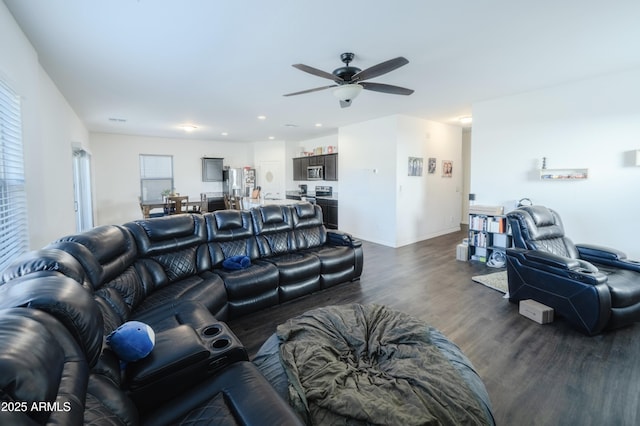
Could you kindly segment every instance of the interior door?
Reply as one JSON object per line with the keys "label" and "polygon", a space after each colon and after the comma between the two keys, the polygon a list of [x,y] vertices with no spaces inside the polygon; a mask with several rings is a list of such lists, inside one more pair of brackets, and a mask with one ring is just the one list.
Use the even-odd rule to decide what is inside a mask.
{"label": "interior door", "polygon": [[286,194],[284,180],[284,170],[283,163],[279,161],[263,161],[258,164],[258,174],[257,185],[261,187],[261,194],[263,194],[265,199],[286,199]]}
{"label": "interior door", "polygon": [[93,227],[93,212],[91,186],[91,156],[87,151],[77,148],[73,148],[73,165],[74,187],[74,197],[76,220],[76,228],[77,232],[82,232]]}

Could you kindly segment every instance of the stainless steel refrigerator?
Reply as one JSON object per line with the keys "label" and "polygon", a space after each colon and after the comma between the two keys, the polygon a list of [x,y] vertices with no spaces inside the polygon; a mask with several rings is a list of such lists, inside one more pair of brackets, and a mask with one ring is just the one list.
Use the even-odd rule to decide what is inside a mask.
{"label": "stainless steel refrigerator", "polygon": [[256,186],[256,176],[255,169],[249,168],[228,168],[223,171],[223,192],[228,195],[235,196],[250,196],[253,190]]}

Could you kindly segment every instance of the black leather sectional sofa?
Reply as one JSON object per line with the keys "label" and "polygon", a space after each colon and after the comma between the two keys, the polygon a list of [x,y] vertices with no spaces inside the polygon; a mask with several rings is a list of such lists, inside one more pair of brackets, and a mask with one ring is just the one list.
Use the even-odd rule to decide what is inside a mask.
{"label": "black leather sectional sofa", "polygon": [[[298,418],[248,359],[245,349],[225,321],[341,283],[359,279],[363,263],[362,243],[339,231],[327,231],[322,224],[322,210],[316,205],[302,203],[289,206],[268,205],[245,211],[225,210],[199,215],[185,214],[99,227],[61,239],[44,248],[26,254],[2,273],[0,284],[0,385],[2,389],[0,424],[198,424],[301,424]],[[148,357],[123,366],[105,342],[105,336],[130,319],[148,323],[156,333],[156,346]],[[252,260],[244,269],[225,269],[225,260],[242,255]]]}

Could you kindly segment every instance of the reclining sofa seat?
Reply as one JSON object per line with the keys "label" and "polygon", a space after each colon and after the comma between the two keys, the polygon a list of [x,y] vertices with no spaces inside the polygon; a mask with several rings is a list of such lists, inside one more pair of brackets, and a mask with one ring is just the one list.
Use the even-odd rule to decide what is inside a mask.
{"label": "reclining sofa seat", "polygon": [[[228,317],[232,319],[271,306],[277,305],[279,301],[278,294],[278,285],[279,275],[278,270],[274,264],[265,262],[255,262],[261,257],[254,234],[253,222],[249,211],[231,210],[221,210],[211,213],[207,213],[203,215],[206,224],[208,249],[214,271],[223,279],[227,294],[228,304]],[[235,256],[247,256],[252,264],[246,268],[233,270],[224,268],[223,261]]]}
{"label": "reclining sofa seat", "polygon": [[[312,204],[295,204],[292,208],[294,235],[296,246],[300,249],[319,258],[321,266],[320,275],[320,286],[324,289],[340,283],[356,279],[362,274],[363,258],[360,241],[353,241],[346,234],[336,230],[327,231],[323,224],[322,210],[319,206]],[[337,241],[329,245],[328,235],[335,236]]]}
{"label": "reclining sofa seat", "polygon": [[138,261],[152,280],[154,292],[146,296],[140,310],[180,299],[196,301],[202,304],[217,318],[223,320],[227,318],[227,298],[221,278],[213,272],[206,242],[206,230],[202,215],[187,214],[130,222],[124,225],[132,234],[138,247]]}
{"label": "reclining sofa seat", "polygon": [[[149,323],[157,332],[185,323],[198,327],[215,319],[209,311],[210,307],[224,306],[225,295],[216,290],[215,275],[211,274],[215,282],[210,282],[200,277],[173,281],[170,286],[167,276],[153,261],[143,258],[134,239],[134,234],[126,227],[114,225],[103,225],[81,233],[64,237],[46,247],[47,250],[69,254],[81,265],[86,277],[83,284],[93,295],[101,309],[104,320],[104,333],[108,334],[123,323],[130,320],[137,320]],[[72,267],[66,266],[65,275],[74,277],[66,272]],[[65,257],[65,264],[72,265],[69,259]],[[157,226],[166,226],[166,222],[159,222]]]}
{"label": "reclining sofa seat", "polygon": [[[13,405],[8,409],[0,410],[0,423],[9,425],[44,424],[78,425],[84,423],[85,411],[85,404],[92,404],[92,398],[84,396],[88,393],[89,364],[81,348],[62,323],[42,310],[26,308],[0,309],[0,357],[2,364],[0,371],[0,385],[3,395],[2,402]],[[52,404],[41,409],[31,409],[34,403]],[[59,409],[54,409],[53,403],[58,403]]]}
{"label": "reclining sofa seat", "polygon": [[268,262],[276,266],[279,273],[279,279],[278,296],[281,303],[321,289],[320,280],[321,263],[319,258],[299,250],[297,245],[293,228],[293,221],[291,208],[287,206],[273,205],[266,205],[251,210],[252,217],[258,249],[260,253],[260,263]]}
{"label": "reclining sofa seat", "polygon": [[531,298],[552,307],[572,324],[587,334],[594,335],[606,329],[616,328],[640,321],[640,264],[626,259],[624,254],[617,250],[595,245],[575,244],[565,236],[563,223],[558,213],[543,206],[525,206],[506,214],[511,227],[515,248],[507,249],[507,264],[509,295],[512,302]]}
{"label": "reclining sofa seat", "polygon": [[[78,401],[84,400],[84,422],[95,424],[136,424],[139,417],[146,424],[163,424],[197,420],[250,424],[300,424],[298,420],[251,363],[239,359],[216,373],[214,378],[194,382],[181,397],[161,395],[156,392],[127,394],[128,378],[121,376],[118,359],[104,344],[104,336],[126,321],[136,319],[150,324],[159,337],[188,326],[196,333],[216,320],[210,311],[223,320],[228,317],[227,291],[222,276],[230,282],[237,278],[240,289],[243,280],[242,271],[225,271],[218,267],[223,259],[240,254],[249,256],[256,267],[257,282],[267,288],[269,303],[282,301],[280,284],[305,287],[306,282],[319,283],[321,267],[317,255],[291,252],[302,249],[311,252],[322,247],[312,247],[310,235],[320,236],[325,228],[309,229],[301,233],[309,244],[302,244],[292,229],[292,208],[272,206],[256,221],[254,212],[220,212],[216,214],[174,216],[160,219],[136,221],[120,226],[101,226],[80,234],[65,237],[42,249],[28,253],[3,272],[0,290],[1,307],[20,306],[50,314],[70,333],[83,352],[88,369],[86,392],[73,396]],[[238,313],[255,309],[255,297],[250,296]],[[0,348],[11,348],[14,343],[0,338]],[[3,392],[9,395],[15,388],[3,381]],[[355,278],[360,277],[361,267],[355,266]],[[37,370],[21,364],[15,369]],[[10,394],[15,401],[28,396]],[[58,339],[54,330],[54,336],[42,335],[45,339]],[[82,382],[83,374],[71,376]],[[281,250],[280,241],[285,241],[286,250]],[[55,372],[56,361],[48,361]],[[259,223],[262,234],[253,226]],[[310,214],[297,212],[300,218]],[[362,259],[361,248],[356,258]]]}
{"label": "reclining sofa seat", "polygon": [[[199,421],[209,424],[232,424],[255,425],[269,424],[300,425],[300,421],[253,364],[247,361],[235,362],[209,380],[199,382],[162,403],[148,402],[154,408],[142,413],[113,377],[96,372],[91,360],[95,360],[99,347],[79,344],[79,340],[88,337],[91,341],[102,340],[101,326],[95,327],[90,324],[100,316],[86,291],[68,277],[50,276],[46,282],[59,280],[49,288],[69,296],[51,300],[54,309],[49,312],[34,307],[19,307],[0,310],[0,386],[4,402],[12,404],[11,409],[0,410],[0,424],[15,425],[29,424],[98,425],[150,425],[191,424]],[[58,320],[63,318],[72,321],[72,328],[92,331],[87,335],[72,336],[70,325]],[[77,309],[81,304],[88,308],[84,311]]]}
{"label": "reclining sofa seat", "polygon": [[[86,274],[85,286],[93,296],[103,318],[103,335],[107,336],[126,321],[137,320],[149,324],[157,334],[187,323],[193,330],[200,330],[214,323],[216,319],[207,307],[218,306],[224,309],[226,298],[220,279],[212,273],[206,273],[214,278],[213,282],[191,276],[170,283],[168,276],[174,271],[170,269],[167,273],[154,261],[141,256],[132,232],[125,227],[108,225],[94,228],[86,232],[62,238],[49,246],[50,250],[59,250],[70,254],[81,263]],[[103,343],[103,349],[93,369],[121,384],[119,360],[107,345]],[[192,246],[194,240],[188,237],[196,233],[197,223],[187,221],[183,218],[177,221],[182,227],[176,226],[174,233],[163,234],[165,238],[172,238],[172,247],[179,251],[184,246]],[[153,235],[156,227],[167,227],[167,221],[155,221],[143,227]],[[159,237],[155,242],[159,246],[163,242]],[[147,238],[148,247],[153,245]],[[180,239],[176,235],[185,237]]]}
{"label": "reclining sofa seat", "polygon": [[33,277],[60,276],[67,276],[82,284],[86,288],[91,291],[92,287],[87,278],[82,264],[73,256],[65,251],[53,248],[43,248],[36,250],[27,252],[20,256],[5,269],[0,277],[0,285],[29,275]]}

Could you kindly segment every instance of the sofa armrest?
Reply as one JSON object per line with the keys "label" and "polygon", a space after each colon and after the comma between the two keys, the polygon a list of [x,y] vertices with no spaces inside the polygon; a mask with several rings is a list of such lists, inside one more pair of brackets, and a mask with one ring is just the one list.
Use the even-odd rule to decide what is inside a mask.
{"label": "sofa armrest", "polygon": [[267,425],[300,426],[304,425],[293,409],[274,389],[253,363],[246,361],[240,361],[230,365],[219,373],[184,392],[166,404],[156,404],[153,409],[141,414],[140,423],[149,426],[160,426],[178,424],[187,424],[183,420],[187,417],[193,424],[200,420],[205,423],[208,411],[203,411],[201,407],[211,407],[217,409],[219,423],[226,421],[230,424],[241,424],[249,426]]}
{"label": "sofa armrest", "polygon": [[190,326],[183,324],[156,334],[156,345],[150,354],[141,360],[128,364],[126,372],[128,389],[132,399],[141,412],[149,410],[161,403],[176,397],[234,363],[249,360],[245,348],[224,322],[217,321],[201,329],[194,329]]}
{"label": "sofa armrest", "polygon": [[182,325],[157,333],[155,346],[148,356],[138,361],[129,363],[126,368],[126,383],[133,400],[139,406],[141,402],[148,403],[157,403],[174,397],[206,377],[201,373],[206,370],[206,366],[209,358],[209,352],[193,328],[187,325]]}
{"label": "sofa armrest", "polygon": [[585,244],[578,244],[576,247],[580,256],[580,258],[590,262],[613,266],[623,269],[633,270],[639,272],[640,272],[640,262],[628,259],[625,253],[619,250],[607,247],[597,245]]}
{"label": "sofa armrest", "polygon": [[360,240],[355,239],[348,233],[338,230],[327,230],[327,240],[328,244],[336,246],[360,247],[362,244]]}
{"label": "sofa armrest", "polygon": [[621,251],[607,247],[597,245],[585,244],[577,244],[576,248],[581,257],[586,256],[593,257],[605,260],[621,260],[626,259],[626,254]]}
{"label": "sofa armrest", "polygon": [[58,275],[46,275],[30,274],[13,280],[0,286],[0,308],[27,307],[46,312],[64,324],[85,352],[88,361],[91,365],[96,362],[100,354],[103,342],[102,334],[95,331],[103,329],[103,318],[91,294],[80,283],[69,277]]}
{"label": "sofa armrest", "polygon": [[580,268],[580,263],[578,260],[542,251],[534,250],[523,250],[522,252],[524,257],[528,260],[561,269],[574,270]]}
{"label": "sofa armrest", "polygon": [[520,257],[527,265],[550,273],[559,274],[576,279],[580,281],[594,285],[606,282],[608,278],[593,265],[585,260],[570,258],[542,251],[511,248],[507,250],[508,255]]}

